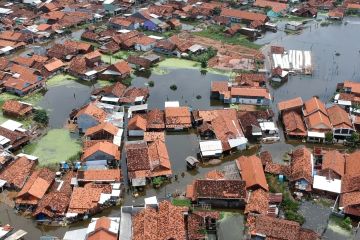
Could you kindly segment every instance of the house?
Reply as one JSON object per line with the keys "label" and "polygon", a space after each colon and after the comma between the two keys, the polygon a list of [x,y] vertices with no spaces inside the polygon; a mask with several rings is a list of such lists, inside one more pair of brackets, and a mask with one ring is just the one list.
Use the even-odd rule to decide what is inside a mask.
{"label": "house", "polygon": [[286,13],[287,9],[288,9],[288,5],[284,3],[271,1],[265,0],[256,0],[253,5],[253,6],[261,8],[271,8],[271,9],[273,12],[282,14]]}
{"label": "house", "polygon": [[291,110],[289,111],[285,111],[282,115],[282,122],[284,126],[284,131],[287,137],[292,138],[292,137],[299,138],[303,138],[307,136],[307,131],[305,125],[303,121],[302,115],[300,115],[297,111]]}
{"label": "house", "polygon": [[173,18],[167,21],[167,23],[171,28],[172,29],[177,29],[181,30],[182,28],[182,24],[179,19]]}
{"label": "house", "polygon": [[233,103],[246,104],[261,105],[266,106],[270,105],[271,100],[271,96],[267,88],[259,88],[239,87],[232,87],[230,90],[230,98],[231,98],[230,102]]}
{"label": "house", "polygon": [[94,90],[91,94],[96,97],[104,97],[115,98],[119,98],[123,96],[126,91],[127,87],[123,84],[120,82],[116,82],[116,83],[111,85],[102,87]]}
{"label": "house", "polygon": [[244,136],[244,134],[237,118],[237,114],[235,109],[221,109],[217,110],[204,110],[194,111],[194,120],[195,124],[199,126],[197,131],[200,131],[200,136],[206,139],[216,139],[221,141],[223,152],[227,153],[235,149],[240,150],[244,150],[247,144],[247,140]]}
{"label": "house", "polygon": [[58,44],[54,44],[49,48],[47,52],[47,56],[51,58],[56,58],[62,60],[67,60],[67,61],[71,60],[72,57],[76,56],[78,52],[76,48],[75,48],[71,45]]}
{"label": "house", "polygon": [[262,137],[263,134],[261,129],[260,124],[257,118],[253,112],[247,111],[239,111],[237,115],[238,115],[239,122],[242,129],[245,137],[248,139],[254,139],[254,140]]}
{"label": "house", "polygon": [[304,26],[302,22],[290,21],[285,24],[285,29],[293,31],[297,31],[301,30]]}
{"label": "house", "polygon": [[128,136],[133,137],[145,136],[144,135],[144,133],[147,129],[147,122],[146,118],[142,117],[141,115],[137,114],[130,119],[128,123]]}
{"label": "house", "polygon": [[305,3],[305,4],[300,5],[295,8],[296,9],[291,10],[291,13],[297,16],[301,17],[312,18],[316,18],[317,16],[318,11],[317,8],[314,7],[309,5],[310,4]]}
{"label": "house", "polygon": [[29,93],[39,89],[43,88],[45,84],[45,81],[38,71],[21,65],[15,64],[13,64],[8,70],[11,74],[11,76],[7,78],[4,82],[4,86],[6,91],[16,94],[16,95],[23,96]]}
{"label": "house", "polygon": [[76,53],[83,54],[89,53],[93,51],[94,51],[94,46],[88,43],[78,41],[66,40],[63,45],[66,47],[75,49],[78,52]]}
{"label": "house", "polygon": [[289,176],[289,181],[296,190],[307,191],[307,192],[311,191],[311,187],[313,182],[313,178],[314,164],[313,155],[306,147],[302,147],[293,151],[292,155],[291,166],[290,164],[291,171],[290,178]]}
{"label": "house", "polygon": [[189,129],[192,125],[191,115],[190,111],[188,107],[165,107],[165,121],[166,129],[171,130],[184,130]]}
{"label": "house", "polygon": [[48,76],[46,77],[50,77],[55,75],[59,73],[64,69],[65,65],[60,59],[57,59],[55,58],[51,60],[44,65],[43,64],[44,71],[45,69],[45,73],[44,75]]}
{"label": "house", "polygon": [[339,8],[333,8],[335,9],[331,9],[328,13],[328,18],[332,20],[341,20],[339,21],[343,20],[345,14],[343,9]]}
{"label": "house", "polygon": [[37,163],[37,158],[33,156],[27,155],[18,155],[16,159],[11,162],[8,166],[6,166],[0,174],[0,180],[6,182],[5,185],[6,188],[13,189],[18,191],[23,188],[23,187],[31,172],[34,168]]}
{"label": "house", "polygon": [[100,209],[101,204],[100,203],[100,198],[103,193],[111,193],[111,189],[108,185],[92,184],[87,184],[83,187],[74,187],[73,191],[71,195],[71,198],[67,212],[67,216],[75,218],[79,216],[83,216],[89,214],[93,214],[97,213]]}
{"label": "house", "polygon": [[131,70],[132,72],[131,68],[127,62],[123,60],[121,60],[113,64],[106,68],[107,69],[103,72],[101,74],[100,78],[104,79],[109,80],[119,81],[124,79],[130,76]]}
{"label": "house", "polygon": [[[30,137],[28,133],[21,128],[19,130],[17,127],[13,128],[10,126],[11,129],[4,127],[5,122],[0,126],[1,146],[6,149],[11,151],[15,151],[29,143],[30,139]],[[10,121],[10,125],[16,126],[18,125],[15,121],[7,120]],[[21,123],[20,126],[22,125]]]}
{"label": "house", "polygon": [[328,150],[323,154],[322,159],[321,169],[317,171],[313,178],[313,189],[321,193],[325,193],[328,195],[338,196],[341,192],[341,188],[342,182],[341,180],[345,173],[345,155],[336,150]]}
{"label": "house", "polygon": [[89,128],[86,130],[84,135],[86,139],[91,140],[106,140],[116,144],[117,139],[118,137],[122,138],[122,130],[117,127],[111,123],[107,122],[103,122],[105,123],[100,123],[100,124]]}
{"label": "house", "polygon": [[146,129],[148,130],[146,131],[163,131],[165,128],[165,115],[164,111],[157,109],[153,109],[149,111],[148,111],[146,115],[147,125]]}
{"label": "house", "polygon": [[144,35],[144,36],[139,37],[136,39],[135,40],[135,50],[140,51],[145,51],[143,52],[149,51],[153,49],[156,43],[156,39],[148,37],[149,36]]}
{"label": "house", "polygon": [[62,177],[60,181],[56,181],[50,189],[48,193],[40,200],[35,210],[32,215],[36,218],[37,221],[42,222],[51,221],[56,219],[61,220],[66,216],[66,212],[69,205],[72,191],[71,180],[74,175],[72,171],[69,171]]}
{"label": "house", "polygon": [[306,239],[319,240],[320,236],[315,232],[308,229],[302,228],[298,222],[292,221],[287,220],[259,214],[249,214],[247,218],[248,233],[251,235],[251,239],[276,239],[299,240]]}
{"label": "house", "polygon": [[279,66],[276,66],[278,67],[272,69],[271,72],[271,78],[272,76],[271,80],[275,82],[281,83],[287,81],[288,79],[289,72],[284,70]]}
{"label": "house", "polygon": [[253,21],[259,21],[265,24],[269,19],[266,15],[259,13],[250,12],[241,10],[226,8],[222,8],[222,10],[220,16],[226,17],[232,21],[230,22],[233,22],[237,23],[242,22],[249,23]]}
{"label": "house", "polygon": [[333,128],[333,135],[335,139],[344,139],[350,137],[354,131],[354,128],[349,115],[345,110],[338,105],[335,105],[326,109],[330,120],[330,122]]}
{"label": "house", "polygon": [[230,94],[229,85],[227,81],[212,81],[211,84],[211,96],[212,98],[221,100],[225,103],[230,103]]}
{"label": "house", "polygon": [[[163,201],[153,206],[151,205],[147,205],[143,208],[138,208],[131,216],[124,218],[122,213],[122,219],[131,219],[129,223],[123,226],[130,226],[129,229],[125,228],[124,230],[130,230],[129,234],[131,239],[147,239],[145,238],[154,239],[187,239],[186,222],[186,216],[188,212],[188,207],[181,207],[172,205],[169,201]],[[124,239],[122,232],[119,238]]]}
{"label": "house", "polygon": [[128,176],[131,183],[133,187],[141,187],[146,185],[146,181],[151,179],[155,177],[168,177],[172,175],[171,165],[166,145],[164,141],[159,139],[153,142],[146,143],[145,141],[130,141],[125,144],[127,164],[128,168]]}
{"label": "house", "polygon": [[143,57],[136,56],[130,55],[127,59],[126,61],[128,62],[131,68],[141,70],[145,69],[149,69],[151,67],[152,63],[151,61]]}
{"label": "house", "polygon": [[178,51],[177,50],[176,44],[172,43],[170,40],[164,39],[162,40],[157,41],[154,47],[154,52],[155,52],[166,55],[180,57],[180,52]]}
{"label": "house", "polygon": [[241,73],[235,77],[235,84],[238,86],[258,87],[262,87],[266,86],[266,78],[265,74],[259,73]]}
{"label": "house", "polygon": [[141,109],[141,105],[143,108],[145,105],[147,110],[147,104],[145,104],[149,95],[149,89],[146,87],[142,88],[132,87],[128,87],[122,97],[118,100],[120,104],[129,105],[135,104],[137,106],[130,106],[133,107],[137,107]]}
{"label": "house", "polygon": [[44,169],[34,171],[29,178],[21,190],[17,195],[15,199],[15,203],[18,208],[22,208],[26,209],[30,207],[33,208],[37,206],[39,202],[44,196],[53,183],[55,177],[55,173],[50,170],[46,168],[42,168]]}
{"label": "house", "polygon": [[329,179],[340,179],[344,176],[345,172],[345,155],[336,150],[331,150],[326,152],[325,152],[324,156],[323,154],[321,169],[318,174],[328,178]]}
{"label": "house", "polygon": [[72,59],[72,61],[71,61],[68,69],[68,73],[76,77],[86,81],[91,81],[96,79],[97,75],[103,71],[105,71],[106,67],[105,65],[100,65],[100,60],[101,54],[97,51],[92,53],[94,53],[95,54],[90,53],[82,56],[78,56]]}
{"label": "house", "polygon": [[[304,119],[308,132],[308,141],[321,141],[325,139],[324,133],[327,132],[332,131],[332,126],[324,103],[320,101],[317,97],[314,97],[305,102],[303,109],[303,113]],[[316,133],[320,133],[321,134],[316,134]]]}
{"label": "house", "polygon": [[33,109],[32,105],[27,103],[14,100],[8,100],[6,101],[5,101],[2,107],[2,111],[4,115],[17,118],[22,118],[29,115],[32,111]]}
{"label": "house", "polygon": [[214,207],[229,208],[243,208],[247,197],[245,181],[241,180],[225,180],[223,179],[219,180],[197,179],[191,184],[186,186],[186,197],[190,199],[192,202],[196,202],[198,204],[206,204],[210,205]]}
{"label": "house", "polygon": [[110,18],[109,22],[109,26],[111,29],[120,30],[124,29],[131,30],[135,30],[139,28],[140,26],[141,25],[137,22],[129,18],[119,17],[113,17],[115,18]]}
{"label": "house", "polygon": [[260,187],[259,189],[249,192],[249,197],[245,209],[244,213],[247,214],[252,213],[266,215],[268,214],[269,206],[269,193]]}
{"label": "house", "polygon": [[199,142],[200,150],[200,156],[203,158],[210,158],[219,157],[222,155],[223,151],[222,142],[219,140],[202,140]]}
{"label": "house", "polygon": [[95,169],[79,170],[76,177],[78,182],[79,186],[82,186],[88,183],[107,184],[119,183],[122,179],[121,172],[119,168],[115,168],[113,169]]}
{"label": "house", "polygon": [[93,68],[99,66],[101,63],[101,58],[102,54],[97,50],[93,51],[92,51],[85,54],[82,56],[85,58],[86,64],[89,68]]}
{"label": "house", "polygon": [[356,216],[360,216],[360,211],[359,207],[360,203],[360,190],[359,186],[360,180],[360,173],[359,162],[358,160],[360,156],[360,151],[356,151],[352,153],[345,156],[345,173],[342,178],[341,185],[341,193],[340,198],[339,209],[344,213],[348,215]]}
{"label": "house", "polygon": [[269,190],[267,182],[265,176],[261,160],[257,156],[253,155],[248,157],[244,156],[239,157],[236,161],[236,165],[240,173],[242,180],[245,181],[247,191],[248,190],[256,190],[261,188],[262,189],[266,191],[268,191]]}
{"label": "house", "polygon": [[119,165],[120,157],[120,153],[119,146],[115,144],[109,142],[103,141],[98,141],[100,142],[97,142],[93,145],[88,147],[83,150],[83,154],[81,158],[81,161],[86,163],[87,167],[92,168],[90,167],[103,166],[117,166]]}
{"label": "house", "polygon": [[188,238],[189,240],[206,239],[207,235],[212,233],[216,234],[218,224],[219,224],[218,220],[220,219],[220,212],[218,211],[210,211],[203,210],[199,211],[194,211],[189,214],[187,224],[187,230]]}
{"label": "house", "polygon": [[94,103],[90,103],[72,113],[71,116],[70,116],[77,125],[80,133],[85,133],[87,129],[95,126],[98,125],[103,122],[106,118],[107,114],[104,110],[100,108]]}
{"label": "house", "polygon": [[91,222],[88,227],[86,233],[87,233],[86,238],[88,240],[106,239],[107,240],[117,240],[118,238],[119,232],[120,218],[108,217],[102,216],[104,217],[96,218],[92,218]]}
{"label": "house", "polygon": [[299,111],[297,112],[301,113],[301,110],[304,104],[302,98],[300,97],[296,97],[294,98],[278,102],[277,106],[279,111],[282,112],[292,110]]}
{"label": "house", "polygon": [[246,149],[247,143],[248,142],[243,133],[238,120],[237,119],[236,109],[228,109],[223,111],[219,112],[217,116],[211,120],[211,124],[216,138],[222,142],[223,151],[227,153],[234,149],[238,150],[242,150]]}

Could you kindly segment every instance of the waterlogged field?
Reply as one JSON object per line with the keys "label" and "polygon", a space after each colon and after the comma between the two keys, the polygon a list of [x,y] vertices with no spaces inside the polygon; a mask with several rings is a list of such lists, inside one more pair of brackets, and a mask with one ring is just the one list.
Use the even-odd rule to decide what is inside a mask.
{"label": "waterlogged field", "polygon": [[169,73],[169,69],[195,69],[204,70],[209,73],[225,75],[226,76],[230,76],[231,72],[229,71],[223,71],[211,68],[207,68],[203,69],[201,68],[201,64],[198,62],[193,61],[184,59],[176,58],[167,58],[160,62],[159,62],[157,66],[152,69],[152,72],[159,75],[163,74],[167,74]]}
{"label": "waterlogged field", "polygon": [[39,159],[39,165],[42,166],[51,165],[65,161],[77,155],[81,151],[81,147],[78,141],[74,137],[73,139],[67,129],[52,129],[43,137],[37,141],[27,146],[23,149],[24,152],[38,157]]}

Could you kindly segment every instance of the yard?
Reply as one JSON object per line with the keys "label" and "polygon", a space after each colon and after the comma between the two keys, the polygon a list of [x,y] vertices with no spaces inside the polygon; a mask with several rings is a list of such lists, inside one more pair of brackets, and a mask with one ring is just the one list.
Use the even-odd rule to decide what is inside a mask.
{"label": "yard", "polygon": [[24,152],[38,157],[39,159],[39,165],[42,166],[54,165],[63,161],[67,161],[77,155],[81,151],[81,147],[77,140],[71,137],[69,132],[65,129],[52,129],[43,137],[36,142],[30,144],[23,149]]}
{"label": "yard", "polygon": [[225,35],[224,32],[225,28],[221,26],[213,25],[212,25],[203,30],[199,32],[194,32],[195,35],[208,38],[222,42],[228,44],[237,45],[241,45],[250,48],[257,49],[259,49],[263,46],[254,43],[249,40],[248,39],[245,35],[242,35],[238,33],[231,37]]}
{"label": "yard", "polygon": [[63,85],[67,83],[66,81],[71,80],[76,80],[76,78],[72,76],[65,74],[59,74],[52,77],[47,80],[47,86],[51,86],[49,87]]}
{"label": "yard", "polygon": [[106,63],[111,64],[115,63],[121,60],[122,59],[128,59],[126,58],[130,55],[134,55],[135,54],[128,51],[120,51],[112,55],[102,54],[101,59],[102,61]]}

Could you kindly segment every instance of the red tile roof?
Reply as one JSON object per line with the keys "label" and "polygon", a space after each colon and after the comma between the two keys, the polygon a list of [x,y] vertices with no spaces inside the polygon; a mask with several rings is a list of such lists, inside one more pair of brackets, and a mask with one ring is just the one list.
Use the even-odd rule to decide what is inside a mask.
{"label": "red tile roof", "polygon": [[117,71],[118,72],[122,74],[122,75],[126,74],[130,74],[131,70],[131,68],[126,61],[122,60],[108,67],[109,70]]}
{"label": "red tile roof", "polygon": [[246,198],[246,185],[244,181],[240,180],[204,180],[198,179],[193,182],[193,184],[187,186],[186,197],[193,199],[191,200],[204,199],[238,199],[242,200]]}
{"label": "red tile roof", "polygon": [[236,161],[236,163],[242,178],[246,183],[246,188],[248,189],[252,189],[260,187],[267,191],[268,191],[268,185],[265,176],[261,161],[257,156],[253,155],[248,157],[244,156],[239,157]]}
{"label": "red tile roof", "polygon": [[99,142],[90,147],[85,149],[83,154],[81,158],[82,161],[87,161],[87,158],[91,157],[94,154],[98,152],[102,152],[110,155],[114,157],[115,160],[120,160],[120,153],[119,146],[116,145],[112,143],[104,141],[105,142]]}
{"label": "red tile roof", "polygon": [[260,97],[271,100],[271,96],[268,90],[269,89],[264,88],[248,87],[232,87],[230,92],[231,96],[235,96],[254,97]]}
{"label": "red tile roof", "polygon": [[352,123],[351,122],[349,114],[342,108],[338,105],[335,105],[331,107],[327,109],[327,110],[329,117],[331,123],[334,128],[348,128],[352,129],[353,127]]}
{"label": "red tile roof", "polygon": [[15,114],[19,116],[23,116],[27,114],[32,111],[33,107],[31,105],[19,102],[20,101],[12,100],[6,100],[2,107],[3,112],[10,114]]}
{"label": "red tile roof", "polygon": [[116,169],[91,169],[84,171],[80,171],[80,169],[77,173],[77,177],[79,181],[92,182],[110,182],[114,181],[115,182],[119,182],[121,179],[121,172],[119,168],[114,168]]}
{"label": "red tile roof", "polygon": [[100,132],[105,132],[110,134],[114,136],[118,133],[119,129],[119,128],[108,122],[104,122],[95,126],[88,128],[85,133],[85,136],[87,136],[91,138],[91,136]]}
{"label": "red tile roof", "polygon": [[293,151],[293,153],[291,163],[291,173],[290,180],[292,181],[296,181],[302,179],[304,179],[310,183],[311,185],[312,181],[313,161],[311,152],[305,147],[301,147]]}
{"label": "red tile roof", "polygon": [[303,101],[301,97],[298,97],[291,99],[283,101],[282,101],[277,104],[279,111],[289,110],[290,109],[301,108],[303,105]]}
{"label": "red tile roof", "polygon": [[151,207],[147,207],[135,214],[132,218],[132,234],[133,240],[141,240],[146,239],[150,240],[169,239],[179,240],[186,239],[186,233],[184,212],[188,212],[188,209],[184,207],[180,207],[174,206],[168,201],[164,201],[159,203],[158,211],[157,209]]}
{"label": "red tile roof", "polygon": [[56,174],[48,169],[44,168],[45,169],[38,170],[32,173],[32,174],[22,189],[17,195],[15,202],[18,204],[23,204],[36,205],[39,201],[45,194],[53,182]]}
{"label": "red tile roof", "polygon": [[322,166],[322,170],[321,171],[323,176],[326,176],[326,172],[324,171],[330,170],[334,171],[336,173],[341,177],[344,175],[345,171],[345,156],[338,151],[336,150],[330,150],[332,151],[327,151],[323,156]]}
{"label": "red tile roof", "polygon": [[283,122],[286,134],[290,136],[306,136],[307,134],[306,128],[301,115],[298,113],[294,111],[288,111],[282,114],[282,122]]}
{"label": "red tile roof", "polygon": [[249,193],[250,197],[249,198],[248,204],[247,202],[244,213],[246,214],[252,212],[252,213],[256,213],[266,215],[269,207],[269,193],[266,191],[260,188],[261,189],[258,189]]}
{"label": "red tile roof", "polygon": [[8,184],[15,187],[15,188],[20,189],[24,186],[25,182],[30,174],[31,170],[36,166],[37,161],[27,159],[26,157],[21,157],[14,160],[0,173],[0,179],[3,180],[7,181]]}
{"label": "red tile roof", "polygon": [[256,0],[253,6],[264,8],[270,7],[273,11],[278,13],[279,12],[285,11],[288,7],[288,5],[284,3],[277,2],[264,0]]}
{"label": "red tile roof", "polygon": [[191,127],[191,115],[190,111],[188,107],[168,107],[166,108],[165,109],[165,119],[166,127],[169,128],[183,127],[186,128]]}
{"label": "red tile roof", "polygon": [[142,117],[141,115],[137,114],[130,119],[128,123],[128,129],[131,130],[141,130],[146,131],[147,127],[147,122],[146,118]]}
{"label": "red tile roof", "polygon": [[253,21],[261,21],[264,23],[266,22],[267,16],[263,14],[245,11],[235,9],[223,8],[222,7],[221,16],[222,16],[235,18],[244,20]]}

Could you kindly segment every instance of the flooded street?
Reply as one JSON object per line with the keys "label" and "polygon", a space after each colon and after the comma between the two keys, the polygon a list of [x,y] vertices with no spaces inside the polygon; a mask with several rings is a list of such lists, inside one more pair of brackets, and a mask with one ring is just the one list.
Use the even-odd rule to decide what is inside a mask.
{"label": "flooded street", "polygon": [[[227,81],[228,77],[223,75],[210,73],[209,72],[202,74],[200,70],[190,69],[167,69],[163,75],[153,74],[148,78],[140,77],[133,78],[132,85],[139,87],[143,87],[150,81],[154,82],[154,87],[150,87],[150,96],[148,100],[149,109],[156,108],[164,109],[164,101],[179,101],[181,106],[188,106],[193,109],[203,109],[220,108],[224,107],[217,102],[210,101],[210,91],[211,81]],[[170,86],[174,84],[178,87],[176,91],[170,90]]]}

